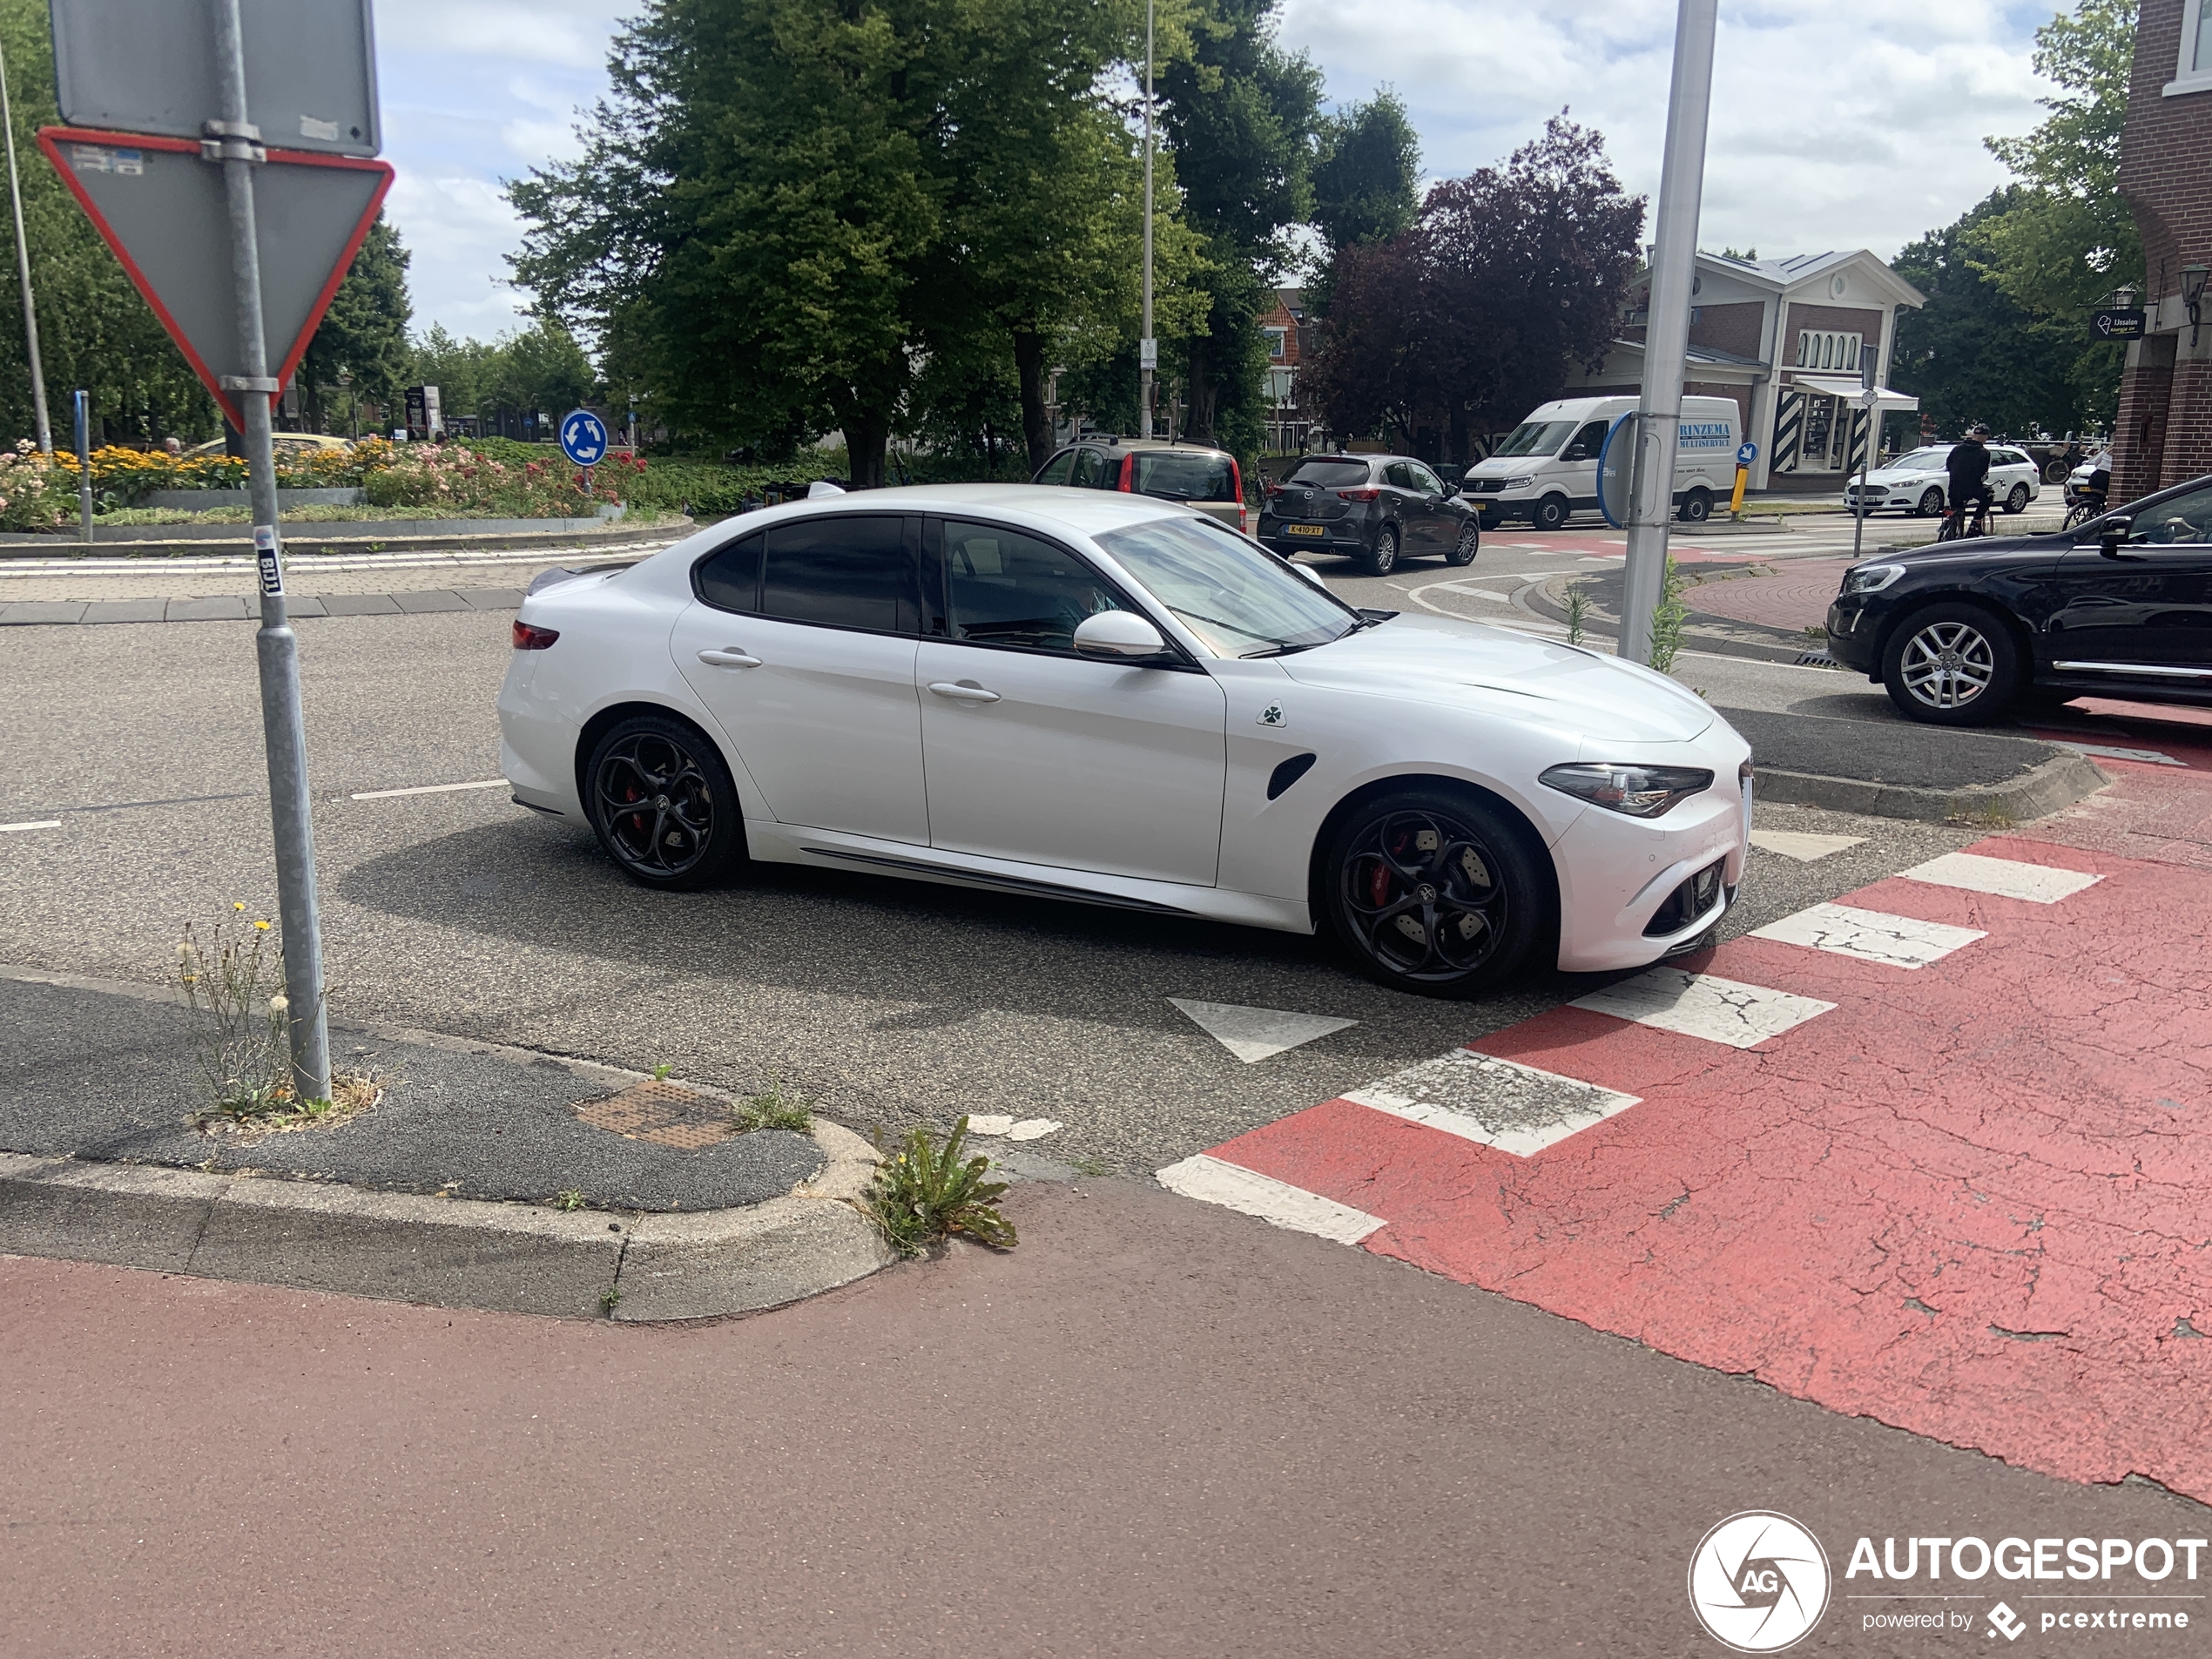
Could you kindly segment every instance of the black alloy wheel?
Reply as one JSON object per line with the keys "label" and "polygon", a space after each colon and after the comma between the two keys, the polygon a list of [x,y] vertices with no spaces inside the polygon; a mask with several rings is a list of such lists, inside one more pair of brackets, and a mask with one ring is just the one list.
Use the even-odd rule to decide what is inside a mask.
{"label": "black alloy wheel", "polygon": [[1545,531],[1554,531],[1561,529],[1568,521],[1571,509],[1566,497],[1554,494],[1543,496],[1533,509],[1531,523],[1534,529]]}
{"label": "black alloy wheel", "polygon": [[1884,684],[1894,705],[1908,717],[1929,724],[1950,725],[1979,725],[1999,718],[2014,703],[2022,684],[2021,651],[2009,628],[1997,617],[1976,604],[1943,602],[1914,613],[1896,625],[1881,659]]}
{"label": "black alloy wheel", "polygon": [[722,876],[744,856],[741,815],[730,772],[711,743],[690,725],[668,717],[640,716],[617,724],[597,744],[585,769],[586,806],[603,846],[632,880],[659,890],[685,890],[705,886]]}
{"label": "black alloy wheel", "polygon": [[1326,867],[1327,907],[1337,936],[1373,977],[1402,990],[1443,995],[1467,995],[1497,983],[1522,968],[1548,918],[1547,893],[1521,835],[1494,808],[1474,799],[1437,791],[1406,791],[1374,802],[1351,816],[1335,836]]}
{"label": "black alloy wheel", "polygon": [[1386,523],[1378,532],[1374,549],[1364,556],[1362,563],[1366,575],[1378,577],[1386,576],[1396,567],[1399,555],[1399,531],[1396,526]]}
{"label": "black alloy wheel", "polygon": [[1474,563],[1478,554],[1480,534],[1476,522],[1471,517],[1462,525],[1454,545],[1445,555],[1447,565],[1463,568]]}

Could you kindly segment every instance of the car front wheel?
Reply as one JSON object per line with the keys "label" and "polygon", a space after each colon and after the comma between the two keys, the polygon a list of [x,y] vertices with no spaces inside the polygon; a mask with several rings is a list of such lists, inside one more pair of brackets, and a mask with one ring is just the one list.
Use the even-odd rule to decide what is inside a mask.
{"label": "car front wheel", "polygon": [[1920,516],[1933,516],[1942,513],[1946,504],[1944,492],[1941,488],[1932,486],[1923,492],[1917,503],[1916,511]]}
{"label": "car front wheel", "polygon": [[1571,510],[1568,501],[1563,496],[1548,495],[1538,502],[1532,512],[1531,521],[1534,529],[1545,531],[1556,531],[1564,526]]}
{"label": "car front wheel", "polygon": [[1471,518],[1461,528],[1454,545],[1446,555],[1446,563],[1452,567],[1464,567],[1474,562],[1479,550],[1479,529],[1475,522]]}
{"label": "car front wheel", "polygon": [[1399,989],[1426,995],[1462,996],[1508,979],[1525,965],[1548,921],[1548,894],[1525,838],[1498,810],[1472,797],[1436,790],[1406,790],[1370,803],[1348,817],[1333,838],[1325,860],[1326,910],[1339,941],[1373,977]]}
{"label": "car front wheel", "polygon": [[642,885],[662,890],[685,890],[706,886],[725,876],[744,861],[742,814],[729,771],[715,746],[687,723],[665,716],[638,716],[617,723],[598,740],[587,760],[583,778],[587,811],[604,848],[627,875]]}
{"label": "car front wheel", "polygon": [[1976,605],[1952,603],[1932,605],[1905,618],[1895,630],[1883,654],[1883,681],[1894,705],[1908,717],[1925,723],[1949,725],[1980,725],[2000,718],[2017,698],[2022,681],[2020,651],[2010,631],[1997,617]]}

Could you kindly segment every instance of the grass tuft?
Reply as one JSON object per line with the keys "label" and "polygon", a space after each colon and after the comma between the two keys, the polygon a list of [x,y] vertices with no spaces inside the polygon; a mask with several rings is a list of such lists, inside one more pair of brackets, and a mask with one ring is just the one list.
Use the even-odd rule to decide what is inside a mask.
{"label": "grass tuft", "polygon": [[963,1114],[941,1144],[933,1130],[924,1126],[910,1130],[900,1150],[880,1164],[868,1195],[868,1207],[887,1241],[902,1253],[914,1257],[951,1234],[961,1234],[1002,1251],[1014,1248],[1017,1242],[1015,1227],[996,1210],[995,1202],[1008,1189],[1007,1183],[988,1181],[989,1160],[981,1155],[961,1160],[968,1118]]}

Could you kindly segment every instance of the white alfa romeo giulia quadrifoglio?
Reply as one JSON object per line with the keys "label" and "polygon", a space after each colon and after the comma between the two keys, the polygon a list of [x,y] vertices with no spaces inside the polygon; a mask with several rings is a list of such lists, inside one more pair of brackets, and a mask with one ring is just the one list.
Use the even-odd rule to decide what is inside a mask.
{"label": "white alfa romeo giulia quadrifoglio", "polygon": [[1201,516],[1145,496],[1009,485],[887,489],[791,504],[721,523],[624,569],[543,578],[521,607],[501,699],[504,772],[520,804],[592,827],[609,854],[637,882],[661,888],[700,887],[758,860],[858,870],[1306,933],[1327,926],[1372,973],[1406,989],[1464,993],[1507,978],[1543,950],[1570,971],[1634,968],[1696,944],[1735,897],[1749,828],[1749,745],[1702,700],[1659,674],[1591,651],[1469,622],[1354,610],[1253,543]]}

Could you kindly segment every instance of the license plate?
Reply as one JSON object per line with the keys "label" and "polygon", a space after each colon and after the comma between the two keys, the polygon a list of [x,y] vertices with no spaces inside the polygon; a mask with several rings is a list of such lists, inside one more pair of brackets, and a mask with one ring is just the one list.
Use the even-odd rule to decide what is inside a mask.
{"label": "license plate", "polygon": [[1325,536],[1326,531],[1324,526],[1298,523],[1289,523],[1282,526],[1284,532],[1290,535],[1319,536]]}

